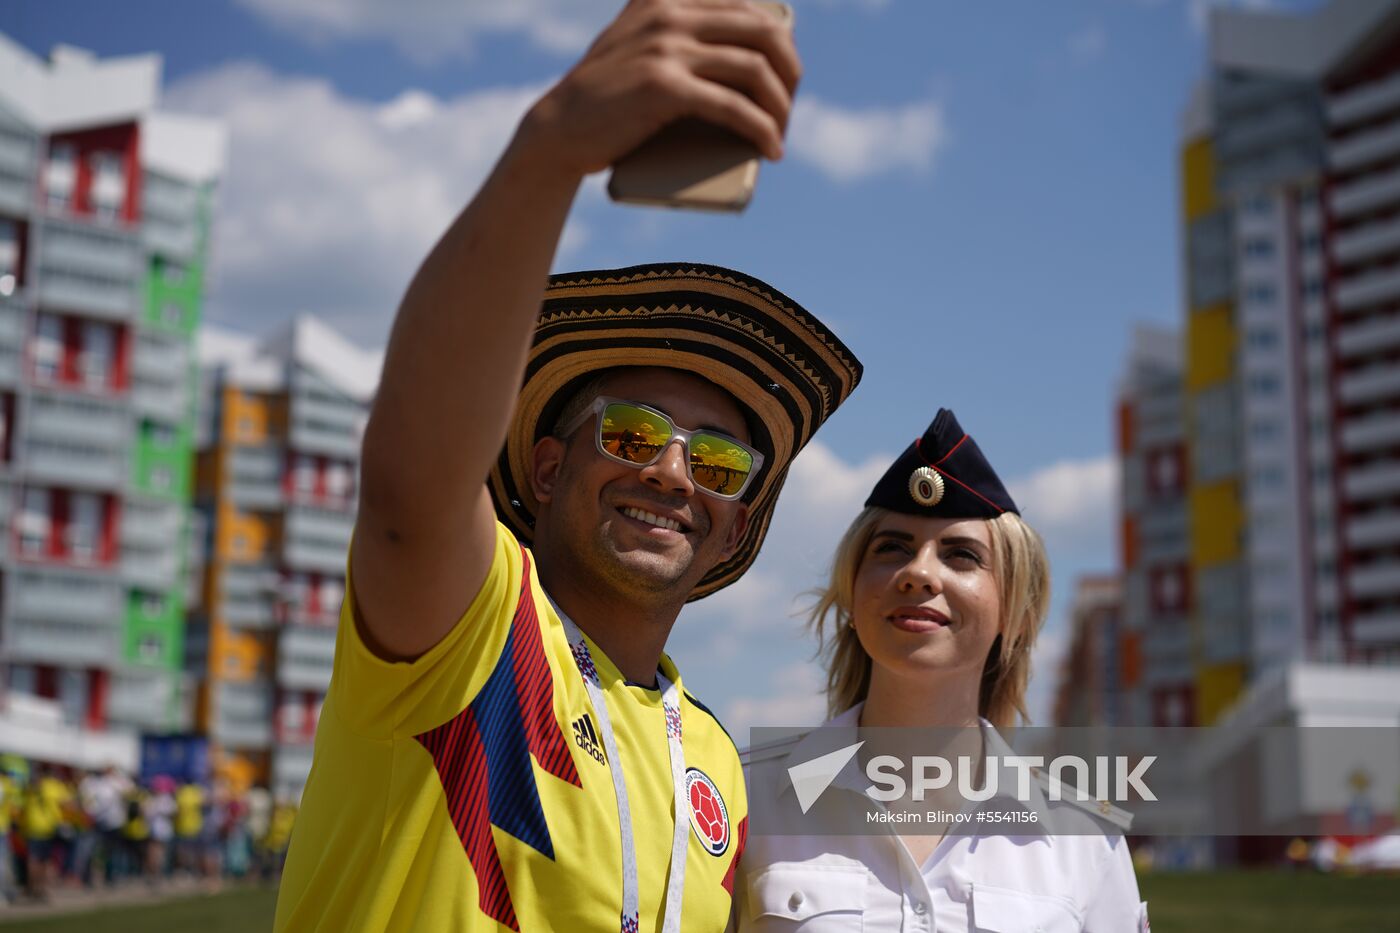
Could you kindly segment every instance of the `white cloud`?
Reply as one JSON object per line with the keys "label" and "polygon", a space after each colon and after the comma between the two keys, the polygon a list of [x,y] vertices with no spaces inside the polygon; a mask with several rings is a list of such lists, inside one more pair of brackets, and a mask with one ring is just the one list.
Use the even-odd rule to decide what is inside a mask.
{"label": "white cloud", "polygon": [[929,170],[937,153],[946,145],[948,136],[942,106],[932,101],[917,102],[898,107],[857,109],[840,107],[809,96],[799,96],[794,106],[788,137],[788,148],[793,156],[814,166],[829,178],[839,182],[849,182],[885,172],[902,169],[920,172]]}
{"label": "white cloud", "polygon": [[240,5],[290,35],[314,44],[357,39],[385,39],[408,57],[424,63],[435,62],[453,55],[470,55],[478,41],[493,35],[521,34],[538,47],[553,52],[570,53],[582,50],[620,8],[619,0],[457,0],[400,0],[391,4],[376,0],[236,0]]}
{"label": "white cloud", "polygon": [[1117,510],[1118,480],[1118,464],[1114,457],[1106,455],[1099,458],[1059,462],[1038,470],[1028,476],[1008,483],[1008,488],[1025,518],[1045,539],[1053,561],[1057,553],[1071,552],[1078,555],[1101,556],[1102,561],[1112,559]]}
{"label": "white cloud", "polygon": [[749,730],[754,726],[806,726],[819,724],[826,719],[823,675],[819,667],[811,663],[797,662],[785,666],[773,672],[769,681],[770,691],[762,695],[743,695],[733,698],[725,708],[724,723],[741,747],[747,745]]}
{"label": "white cloud", "polygon": [[[347,98],[321,78],[279,75],[258,64],[234,64],[192,77],[177,84],[166,97],[169,108],[218,116],[230,129],[231,153],[216,215],[212,317],[257,333],[295,311],[314,312],[360,342],[382,342],[400,297],[418,263],[487,174],[524,111],[543,89],[537,86],[492,89],[444,100],[413,89],[384,104]],[[565,232],[563,251],[579,247],[587,234],[576,222]]]}
{"label": "white cloud", "polygon": [[1100,23],[1093,23],[1073,34],[1068,41],[1068,47],[1072,59],[1081,64],[1087,64],[1101,57],[1106,49],[1107,45],[1107,33],[1105,27]]}

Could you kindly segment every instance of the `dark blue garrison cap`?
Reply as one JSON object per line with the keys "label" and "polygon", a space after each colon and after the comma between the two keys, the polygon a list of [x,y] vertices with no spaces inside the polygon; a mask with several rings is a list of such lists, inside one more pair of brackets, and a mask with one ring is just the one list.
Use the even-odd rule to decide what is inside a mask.
{"label": "dark blue garrison cap", "polygon": [[876,484],[865,504],[915,516],[945,518],[994,518],[1005,512],[1020,513],[1011,497],[974,440],[964,432],[950,410],[941,408],[927,431],[904,451]]}

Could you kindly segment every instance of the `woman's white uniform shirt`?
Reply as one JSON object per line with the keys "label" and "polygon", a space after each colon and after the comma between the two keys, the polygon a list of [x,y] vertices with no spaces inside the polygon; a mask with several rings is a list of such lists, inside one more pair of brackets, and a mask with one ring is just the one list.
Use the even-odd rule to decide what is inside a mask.
{"label": "woman's white uniform shirt", "polygon": [[[740,933],[790,931],[953,931],[1129,933],[1147,929],[1146,905],[1141,903],[1127,846],[1121,836],[1102,833],[1102,824],[1076,803],[1042,801],[1039,806],[1051,808],[1057,827],[1068,818],[1083,835],[946,835],[923,865],[916,864],[896,832],[897,824],[870,836],[802,836],[816,821],[790,827],[761,823],[762,832],[751,831],[737,873],[733,904]],[[779,808],[767,797],[794,793],[785,768],[804,759],[789,760],[786,753],[767,756],[746,766],[751,816],[763,808],[769,815],[796,812],[791,805]],[[869,783],[853,758],[822,797],[843,793],[862,795]],[[982,720],[987,754],[1014,755],[989,722]],[[863,703],[828,722],[825,726],[856,729]],[[998,790],[1014,793],[1004,780]]]}

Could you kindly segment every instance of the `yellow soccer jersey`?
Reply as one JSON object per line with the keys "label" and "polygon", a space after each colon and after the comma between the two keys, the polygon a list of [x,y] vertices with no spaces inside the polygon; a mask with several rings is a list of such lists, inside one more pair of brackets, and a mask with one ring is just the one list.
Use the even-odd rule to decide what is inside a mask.
{"label": "yellow soccer jersey", "polygon": [[[353,620],[354,588],[349,580],[339,623],[333,677],[318,726],[313,765],[295,826],[278,902],[275,930],[618,931],[623,893],[619,817],[598,723],[560,621],[538,583],[530,553],[500,524],[492,567],[473,603],[444,640],[411,664],[381,661],[362,643]],[[724,930],[729,914],[734,871],[745,838],[747,803],[737,750],[714,716],[685,691],[669,657],[660,668],[679,688],[691,824],[683,898],[683,933]],[[672,781],[661,692],[630,684],[590,640],[629,793],[639,874],[640,931],[659,930],[663,913],[673,832]]]}

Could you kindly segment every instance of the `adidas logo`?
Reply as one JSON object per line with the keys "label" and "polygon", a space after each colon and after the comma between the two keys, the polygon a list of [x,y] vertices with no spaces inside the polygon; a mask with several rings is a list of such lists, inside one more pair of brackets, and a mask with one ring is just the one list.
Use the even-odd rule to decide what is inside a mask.
{"label": "adidas logo", "polygon": [[587,713],[572,723],[575,743],[587,754],[600,763],[606,764],[606,760],[599,737],[595,729],[589,714]]}

